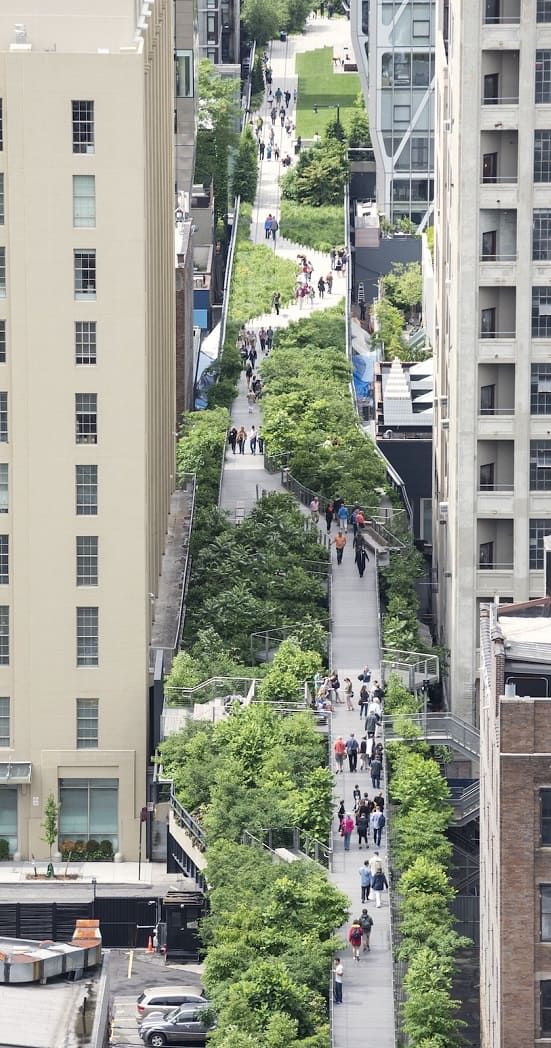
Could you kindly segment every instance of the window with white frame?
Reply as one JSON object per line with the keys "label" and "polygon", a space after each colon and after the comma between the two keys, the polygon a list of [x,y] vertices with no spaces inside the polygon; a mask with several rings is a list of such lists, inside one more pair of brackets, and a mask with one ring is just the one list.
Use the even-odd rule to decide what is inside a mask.
{"label": "window with white frame", "polygon": [[0,172],[0,225],[4,225],[5,221],[5,176],[3,172]]}
{"label": "window with white frame", "polygon": [[4,391],[0,391],[0,442],[8,442],[8,393]]}
{"label": "window with white frame", "polygon": [[9,665],[10,657],[10,620],[9,605],[0,606],[0,665]]}
{"label": "window with white frame", "polygon": [[551,101],[551,50],[536,50],[535,78],[535,104],[549,104]]}
{"label": "window with white frame", "polygon": [[0,364],[6,363],[7,353],[7,324],[6,320],[0,320]]}
{"label": "window with white frame", "polygon": [[551,364],[531,364],[531,415],[547,415],[551,414]]}
{"label": "window with white frame", "polygon": [[543,286],[534,286],[532,289],[532,336],[536,338],[547,338],[551,337],[551,287]]}
{"label": "window with white frame", "polygon": [[547,183],[551,182],[551,130],[543,129],[534,131],[534,182],[539,183]]}
{"label": "window with white frame", "polygon": [[96,223],[95,180],[95,175],[73,175],[73,223],[74,227],[95,227]]}
{"label": "window with white frame", "polygon": [[532,440],[530,443],[530,491],[551,491],[551,440]]}
{"label": "window with white frame", "polygon": [[9,584],[9,536],[3,533],[0,537],[0,584]]}
{"label": "window with white frame", "polygon": [[551,0],[537,0],[536,19],[537,23],[547,23],[551,22]]}
{"label": "window with white frame", "polygon": [[99,662],[99,607],[77,607],[77,667],[97,666]]}
{"label": "window with white frame", "polygon": [[74,291],[76,300],[87,300],[96,297],[96,254],[95,250],[74,250]]}
{"label": "window with white frame", "polygon": [[77,698],[77,711],[76,744],[77,748],[97,748],[99,744],[99,700],[96,698]]}
{"label": "window with white frame", "polygon": [[75,393],[75,402],[76,443],[97,444],[97,394],[93,393]]}
{"label": "window with white frame", "polygon": [[84,464],[75,466],[76,472],[76,515],[97,515],[98,509],[98,466],[94,464]]}
{"label": "window with white frame", "polygon": [[94,107],[94,102],[89,100],[72,101],[72,131],[73,153],[83,153],[90,154],[95,152],[95,146]]}
{"label": "window with white frame", "polygon": [[95,365],[97,361],[96,358],[96,321],[77,321],[75,324],[75,363],[78,365]]}
{"label": "window with white frame", "polygon": [[7,697],[0,697],[0,748],[10,748],[10,699]]}
{"label": "window with white frame", "polygon": [[529,524],[529,564],[530,570],[543,570],[544,566],[545,553],[544,548],[544,538],[551,534],[551,519],[542,518],[538,519],[531,518]]}
{"label": "window with white frame", "polygon": [[545,261],[551,260],[551,209],[542,208],[533,210],[533,224],[532,255],[534,260]]}
{"label": "window with white frame", "polygon": [[3,245],[0,249],[0,298],[6,298],[6,249]]}
{"label": "window with white frame", "polygon": [[8,463],[0,463],[0,513],[7,513],[9,510],[9,467]]}
{"label": "window with white frame", "polygon": [[96,586],[98,583],[98,536],[79,536],[76,537],[76,582],[77,586]]}

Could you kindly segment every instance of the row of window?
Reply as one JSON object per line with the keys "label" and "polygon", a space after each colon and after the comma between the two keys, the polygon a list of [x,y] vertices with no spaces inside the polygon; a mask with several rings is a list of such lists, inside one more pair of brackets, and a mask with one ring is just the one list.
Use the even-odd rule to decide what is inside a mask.
{"label": "row of window", "polygon": [[[99,748],[99,700],[95,698],[76,698],[76,748]],[[12,744],[11,715],[11,705],[9,697],[0,697],[0,748],[9,748]]]}
{"label": "row of window", "polygon": [[[95,321],[75,321],[74,333],[75,365],[95,365],[97,361],[97,326]],[[7,323],[5,319],[0,319],[0,364],[7,362]]]}
{"label": "row of window", "polygon": [[[94,248],[85,250],[75,250],[73,254],[74,284],[74,296],[76,300],[85,300],[96,299],[96,252]],[[5,246],[0,246],[0,298],[5,298],[7,293],[6,250]]]}

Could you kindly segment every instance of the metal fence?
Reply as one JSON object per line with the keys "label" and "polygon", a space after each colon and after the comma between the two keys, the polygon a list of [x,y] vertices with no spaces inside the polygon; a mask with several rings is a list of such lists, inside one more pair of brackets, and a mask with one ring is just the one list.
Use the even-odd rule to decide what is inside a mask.
{"label": "metal fence", "polygon": [[383,680],[386,684],[390,676],[395,673],[410,691],[414,692],[422,689],[426,682],[434,682],[439,680],[440,673],[439,658],[435,655],[392,648],[383,648],[381,652],[381,671]]}
{"label": "metal fence", "polygon": [[430,745],[445,745],[451,743],[470,756],[479,757],[480,739],[478,729],[449,713],[425,713],[421,712],[414,714],[401,714],[397,720],[396,726],[393,716],[384,716],[385,739],[404,739],[404,741],[412,741],[408,736],[404,737],[402,733],[402,726],[411,725],[418,729],[417,736],[423,737]]}
{"label": "metal fence", "polygon": [[296,826],[285,826],[283,827],[270,827],[258,829],[256,835],[247,830],[242,833],[242,843],[259,846],[273,854],[278,849],[285,849],[300,858],[308,858],[319,863],[327,869],[331,869],[332,861],[332,848],[315,838],[306,831]]}
{"label": "metal fence", "polygon": [[[273,658],[280,644],[303,627],[303,621],[279,627],[274,627],[261,631],[257,631],[250,634],[250,644],[251,656],[253,663],[268,662]],[[330,635],[331,623],[330,619],[320,621],[320,625],[326,629],[325,643],[325,655],[329,665],[330,645]],[[327,581],[327,601],[330,610],[331,592],[331,578],[328,574]]]}
{"label": "metal fence", "polygon": [[231,238],[227,256],[223,290],[223,302],[220,323],[219,339],[218,360],[220,361],[225,343],[228,317],[229,313],[230,293],[234,259],[238,232],[241,200],[238,195],[234,201],[234,217]]}
{"label": "metal fence", "polygon": [[196,842],[200,849],[204,850],[206,843],[206,835],[204,830],[197,820],[190,814],[178,800],[174,791],[174,787],[172,784],[170,796],[170,804],[176,823],[190,834]]}

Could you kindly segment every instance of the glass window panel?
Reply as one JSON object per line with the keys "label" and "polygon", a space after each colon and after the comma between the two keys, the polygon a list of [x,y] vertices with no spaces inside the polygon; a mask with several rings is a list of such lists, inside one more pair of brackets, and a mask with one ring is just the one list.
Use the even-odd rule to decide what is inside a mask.
{"label": "glass window panel", "polygon": [[76,465],[76,511],[77,515],[96,515],[98,511],[98,466],[93,464]]}
{"label": "glass window panel", "polygon": [[94,101],[72,101],[72,127],[73,153],[94,153],[95,132],[94,123]]}
{"label": "glass window panel", "polygon": [[77,586],[89,586],[98,584],[98,536],[82,536],[80,535],[76,537],[76,582]]}
{"label": "glass window panel", "polygon": [[536,104],[549,104],[551,101],[551,50],[536,50],[535,80],[535,100]]}
{"label": "glass window panel", "polygon": [[536,130],[534,141],[534,181],[538,183],[546,183],[551,182],[551,130]]}
{"label": "glass window panel", "polygon": [[97,394],[93,393],[75,393],[76,443],[97,444]]}
{"label": "glass window panel", "polygon": [[551,1037],[551,980],[542,980],[540,983],[540,1017],[541,1033],[542,1037]]}
{"label": "glass window panel", "polygon": [[532,287],[532,336],[538,338],[546,338],[551,337],[551,287],[541,286]]}
{"label": "glass window panel", "polygon": [[10,657],[10,619],[9,606],[0,606],[0,665],[9,665]]}
{"label": "glass window panel", "polygon": [[[175,53],[175,89],[176,97],[193,97],[194,93],[194,77],[193,54],[193,50],[177,50]],[[213,24],[212,32],[215,30]]]}
{"label": "glass window panel", "polygon": [[76,300],[88,299],[96,297],[96,254],[95,250],[74,250],[74,291]]}
{"label": "glass window panel", "polygon": [[547,23],[551,22],[551,0],[537,0],[536,19],[538,23]]}
{"label": "glass window panel", "polygon": [[96,321],[77,321],[75,324],[75,363],[78,365],[91,365],[97,363],[96,354],[97,349],[96,342]]}
{"label": "glass window panel", "polygon": [[0,697],[0,747],[7,748],[10,746],[10,699],[7,697]]}
{"label": "glass window panel", "polygon": [[76,227],[95,227],[96,221],[95,186],[95,175],[73,175],[73,225]]}
{"label": "glass window panel", "polygon": [[98,748],[98,743],[99,699],[77,698],[77,748]]}
{"label": "glass window panel", "polygon": [[542,208],[533,210],[533,259],[543,261],[551,260],[551,209]]}
{"label": "glass window panel", "polygon": [[[551,519],[540,518],[538,519],[530,519],[529,526],[529,562],[530,570],[543,570],[544,566],[544,538],[551,533]],[[551,843],[551,809],[550,807],[549,822],[549,843]],[[542,802],[542,841],[543,839],[543,800]],[[542,795],[546,793],[551,791],[541,791]]]}
{"label": "glass window panel", "polygon": [[0,837],[8,841],[11,856],[17,849],[17,805],[18,791],[16,787],[0,786]]}
{"label": "glass window panel", "polygon": [[99,607],[77,607],[77,666],[97,666],[99,662]]}

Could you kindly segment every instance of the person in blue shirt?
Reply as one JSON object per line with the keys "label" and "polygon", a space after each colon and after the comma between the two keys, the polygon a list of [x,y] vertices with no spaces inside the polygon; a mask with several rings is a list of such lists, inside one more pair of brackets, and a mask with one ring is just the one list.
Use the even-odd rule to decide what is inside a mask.
{"label": "person in blue shirt", "polygon": [[349,515],[347,507],[343,503],[338,510],[338,521],[341,528],[346,533],[348,528]]}

